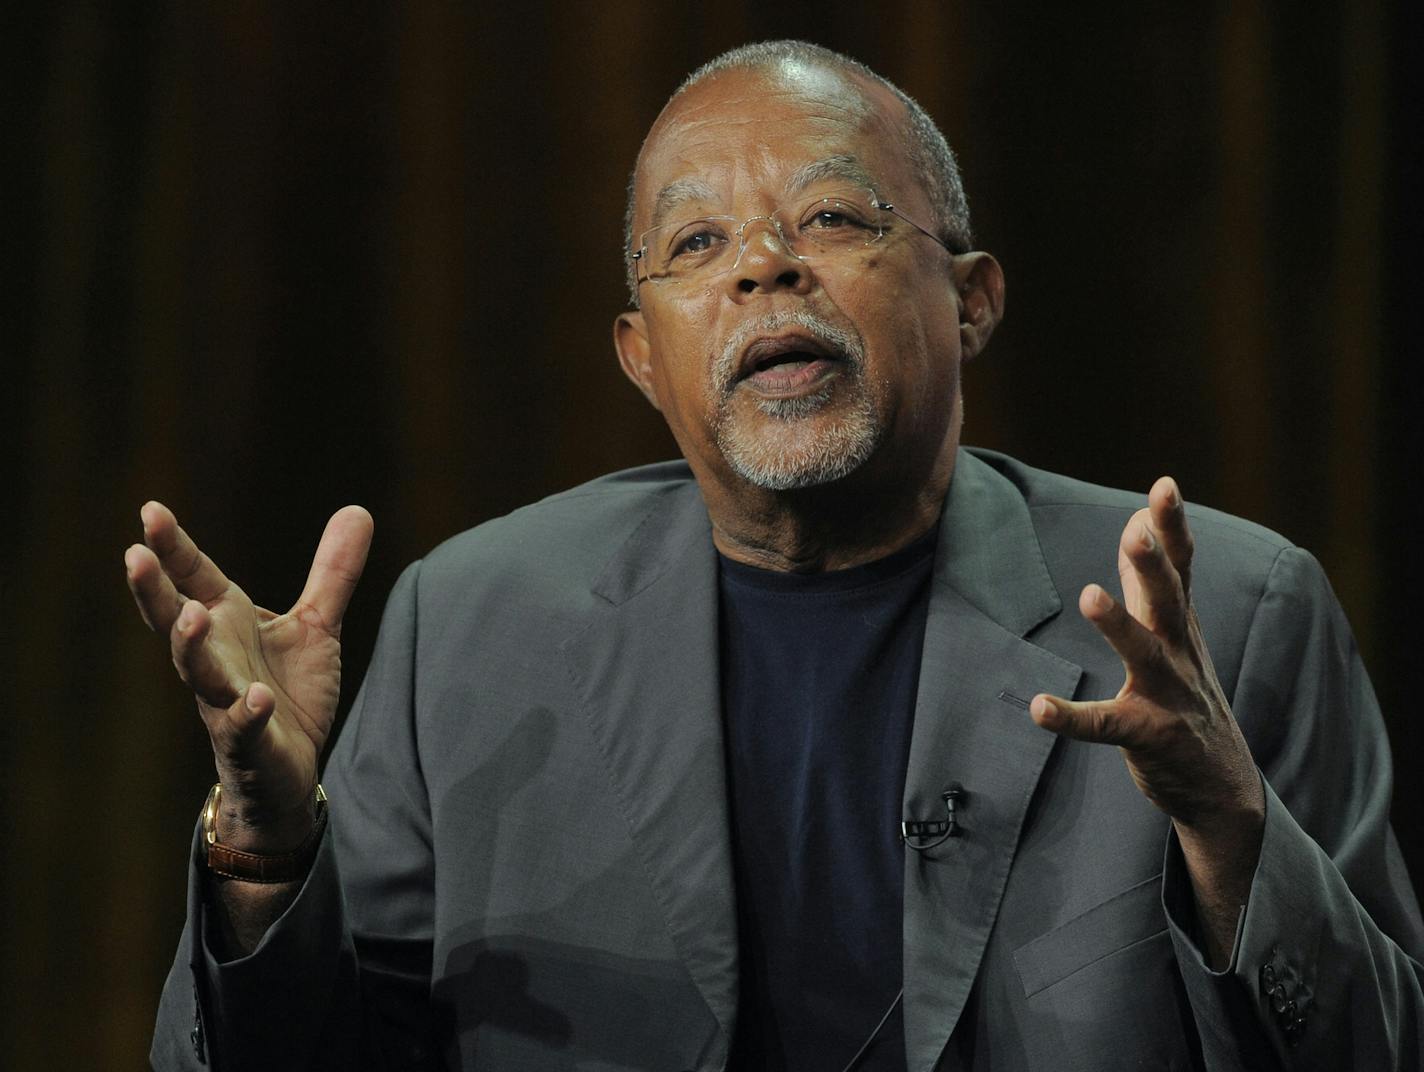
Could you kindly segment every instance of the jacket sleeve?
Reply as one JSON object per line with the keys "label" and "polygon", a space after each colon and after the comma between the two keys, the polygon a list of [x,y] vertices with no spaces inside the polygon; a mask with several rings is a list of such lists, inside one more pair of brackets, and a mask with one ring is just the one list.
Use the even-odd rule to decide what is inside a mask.
{"label": "jacket sleeve", "polygon": [[322,776],[328,798],[328,826],[309,875],[297,897],[249,956],[220,963],[208,941],[208,880],[201,854],[201,838],[195,835],[189,870],[188,914],[179,948],[161,998],[151,1056],[154,1068],[208,1072],[250,1068],[277,1070],[417,1068],[433,1064],[429,1002],[433,875],[429,810],[422,779],[413,719],[419,564],[404,572],[388,602],[369,671]]}
{"label": "jacket sleeve", "polygon": [[1164,879],[1164,904],[1178,961],[1209,1069],[1419,1069],[1423,1060],[1424,996],[1420,959],[1424,938],[1418,903],[1388,821],[1392,790],[1390,755],[1381,713],[1346,620],[1316,560],[1300,549],[1286,548],[1276,557],[1255,614],[1231,704],[1263,773],[1268,806],[1262,848],[1229,966],[1221,972],[1210,971],[1193,936],[1195,915],[1189,878],[1175,837],[1169,842]]}

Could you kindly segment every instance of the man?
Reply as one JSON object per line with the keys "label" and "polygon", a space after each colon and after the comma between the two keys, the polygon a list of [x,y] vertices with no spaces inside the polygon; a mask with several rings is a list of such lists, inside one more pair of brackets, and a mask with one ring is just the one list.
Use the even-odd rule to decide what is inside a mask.
{"label": "man", "polygon": [[[317,763],[337,703],[340,620],[363,564],[372,522],[356,507],[332,518],[297,606],[281,617],[253,607],[157,503],[143,508],[145,542],[126,553],[129,580],[148,623],[166,633],[212,737],[220,780],[195,843],[188,927],[165,992],[152,1054],[158,1067],[863,1068],[1418,1067],[1424,928],[1387,825],[1389,764],[1378,713],[1342,617],[1314,561],[1264,529],[1185,504],[1167,477],[1139,501],[960,448],[960,365],[982,351],[1002,311],[1003,277],[993,257],[973,250],[954,158],[926,116],[896,89],[847,58],[794,41],[738,49],[695,73],[661,113],[640,153],[630,197],[628,254],[636,308],[617,317],[614,341],[624,370],[666,418],[686,461],[606,477],[458,537],[406,572],[390,599],[371,669],[316,796]],[[1122,599],[1093,581],[1111,568],[1115,538]]]}

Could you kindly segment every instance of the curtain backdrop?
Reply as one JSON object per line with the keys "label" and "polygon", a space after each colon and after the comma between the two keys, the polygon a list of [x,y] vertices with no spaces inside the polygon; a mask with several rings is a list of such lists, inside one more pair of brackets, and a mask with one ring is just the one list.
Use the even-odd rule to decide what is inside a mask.
{"label": "curtain backdrop", "polygon": [[39,4],[5,15],[4,287],[0,413],[4,420],[4,717],[0,719],[0,1066],[15,1068],[139,1068],[183,914],[185,861],[193,821],[213,774],[205,735],[159,641],[141,626],[124,585],[121,559],[147,497],[167,501],[211,555],[261,603],[287,608],[327,515],[347,501],[368,505],[378,521],[371,561],[347,620],[347,704],[363,674],[387,589],[402,566],[454,532],[599,473],[674,453],[661,421],[616,369],[609,325],[626,300],[620,259],[624,185],[643,133],[683,74],[721,49],[756,38],[799,35],[855,54],[922,101],[960,152],[981,247],[998,254],[1008,277],[1007,318],[990,349],[966,370],[967,440],[1098,482],[1140,489],[1170,471],[1193,499],[1256,519],[1317,553],[1335,582],[1387,710],[1398,759],[1397,825],[1416,875],[1424,876],[1414,758],[1424,743],[1410,681],[1418,649],[1421,398],[1409,379],[1420,326],[1420,172],[1403,84],[1418,53],[1418,16],[1380,0],[1312,4],[738,3],[684,6],[653,2],[337,6],[269,1],[240,4]]}

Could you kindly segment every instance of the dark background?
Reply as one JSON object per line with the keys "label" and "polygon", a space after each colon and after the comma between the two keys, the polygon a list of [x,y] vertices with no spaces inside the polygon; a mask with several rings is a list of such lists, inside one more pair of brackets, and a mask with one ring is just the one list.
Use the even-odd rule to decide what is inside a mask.
{"label": "dark background", "polygon": [[348,702],[368,658],[385,592],[402,566],[451,533],[593,475],[674,452],[660,421],[615,368],[609,323],[625,302],[619,255],[624,183],[644,131],[684,73],[722,49],[755,38],[799,35],[853,53],[918,97],[960,151],[981,246],[999,255],[1010,281],[1007,322],[966,376],[967,440],[1102,483],[1138,488],[1171,471],[1190,497],[1264,522],[1318,554],[1336,583],[1386,707],[1398,763],[1396,825],[1416,875],[1424,866],[1415,757],[1424,741],[1409,685],[1418,660],[1421,396],[1411,377],[1420,327],[1420,171],[1406,81],[1420,58],[1418,20],[1403,2],[1050,5],[888,2],[674,5],[632,0],[594,4],[342,6],[268,3],[45,6],[4,16],[3,363],[3,715],[0,719],[0,1066],[141,1068],[159,989],[181,925],[188,837],[213,773],[205,735],[159,641],[142,627],[123,584],[122,550],[140,535],[136,510],[150,496],[169,502],[212,556],[258,600],[283,610],[298,591],[323,520],[344,502],[365,503],[377,517],[377,542],[347,625]]}

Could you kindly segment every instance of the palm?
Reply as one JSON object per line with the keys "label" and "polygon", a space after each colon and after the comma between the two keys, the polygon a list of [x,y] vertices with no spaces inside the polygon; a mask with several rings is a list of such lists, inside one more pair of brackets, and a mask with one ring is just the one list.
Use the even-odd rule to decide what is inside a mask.
{"label": "palm", "polygon": [[291,807],[307,797],[316,779],[317,760],[330,732],[339,696],[341,618],[363,566],[371,535],[370,515],[355,507],[338,512],[327,526],[301,597],[287,614],[278,614],[257,606],[198,550],[165,508],[153,503],[144,512],[147,548],[136,545],[126,556],[131,588],[147,621],[156,629],[170,631],[174,662],[184,680],[193,688],[223,778],[275,811]]}
{"label": "palm", "polygon": [[254,681],[270,687],[276,699],[275,708],[261,736],[251,743],[253,766],[259,768],[276,761],[290,768],[284,773],[300,782],[314,781],[316,761],[329,734],[340,694],[340,639],[321,622],[304,618],[300,606],[282,615],[254,605],[236,586],[217,604],[209,608],[212,622],[207,639],[216,673],[206,680],[191,680],[204,720],[215,737],[237,734],[241,727],[228,718],[233,704]]}
{"label": "palm", "polygon": [[303,620],[297,608],[282,615],[275,615],[261,608],[255,608],[257,616],[256,632],[258,644],[256,674],[273,688],[278,698],[277,709],[273,719],[293,734],[301,734],[319,753],[330,731],[339,696],[340,674],[340,640],[321,623]]}

